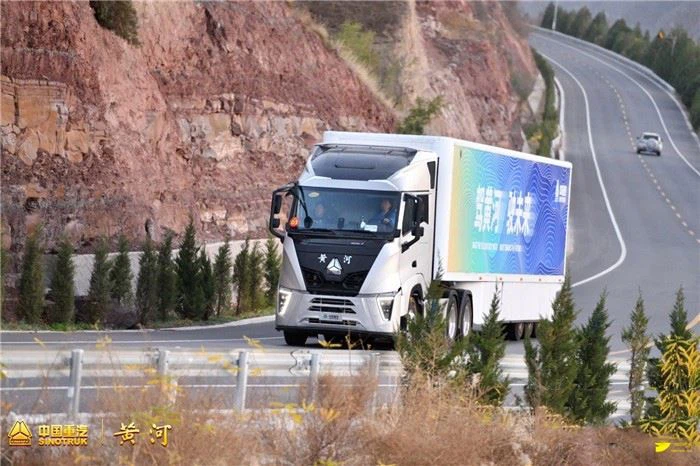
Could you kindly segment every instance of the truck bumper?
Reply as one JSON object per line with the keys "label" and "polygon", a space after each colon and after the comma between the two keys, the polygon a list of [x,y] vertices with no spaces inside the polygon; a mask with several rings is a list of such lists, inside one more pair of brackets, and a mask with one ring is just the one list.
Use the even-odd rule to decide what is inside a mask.
{"label": "truck bumper", "polygon": [[394,322],[398,322],[398,318],[393,314],[398,312],[400,302],[399,293],[395,296],[392,309],[392,316],[388,320],[384,317],[380,308],[377,295],[359,295],[355,297],[318,295],[294,290],[288,296],[289,301],[283,314],[277,310],[275,325],[276,330],[283,330],[304,331],[310,335],[319,334],[346,334],[350,333],[354,335],[391,337],[394,333]]}

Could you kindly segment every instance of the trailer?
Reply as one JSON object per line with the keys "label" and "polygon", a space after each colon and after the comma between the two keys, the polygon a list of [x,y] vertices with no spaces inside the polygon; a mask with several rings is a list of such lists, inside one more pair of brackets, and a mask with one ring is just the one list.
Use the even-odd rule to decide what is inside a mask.
{"label": "trailer", "polygon": [[269,230],[282,241],[282,260],[275,323],[289,345],[303,345],[308,337],[322,335],[327,339],[349,334],[369,338],[391,338],[417,313],[425,312],[427,291],[432,281],[438,281],[445,293],[442,297],[448,339],[461,338],[482,324],[494,292],[500,293],[500,315],[512,340],[533,334],[536,321],[551,317],[551,305],[563,282],[566,268],[566,248],[571,179],[571,163],[447,137],[325,131],[322,143],[315,145],[299,178],[273,192]]}

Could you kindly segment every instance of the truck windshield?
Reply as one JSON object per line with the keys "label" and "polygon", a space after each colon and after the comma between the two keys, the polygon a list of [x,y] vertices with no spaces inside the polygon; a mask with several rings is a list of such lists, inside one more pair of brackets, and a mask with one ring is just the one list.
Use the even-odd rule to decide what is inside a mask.
{"label": "truck windshield", "polygon": [[320,188],[300,187],[299,198],[294,201],[290,217],[297,216],[299,225],[295,228],[287,227],[291,231],[354,231],[380,233],[394,233],[397,227],[400,193],[396,192],[335,189],[331,188]]}

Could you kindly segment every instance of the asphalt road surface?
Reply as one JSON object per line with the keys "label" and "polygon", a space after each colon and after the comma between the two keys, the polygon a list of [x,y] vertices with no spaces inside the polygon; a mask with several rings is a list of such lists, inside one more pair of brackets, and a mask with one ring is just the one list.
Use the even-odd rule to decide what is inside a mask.
{"label": "asphalt road surface", "polygon": [[[565,158],[573,163],[571,226],[574,249],[568,260],[581,324],[586,321],[603,290],[608,291],[607,304],[612,321],[609,331],[613,356],[623,359],[626,355],[620,336],[621,328],[626,325],[640,290],[644,298],[652,334],[668,330],[668,313],[672,307],[678,286],[684,287],[689,318],[693,327],[700,322],[700,154],[700,146],[689,129],[678,105],[666,91],[638,70],[588,45],[545,32],[532,32],[530,43],[551,62],[564,93]],[[186,349],[201,348],[210,351],[228,351],[249,346],[248,338],[256,339],[265,347],[281,349],[286,345],[270,319],[252,324],[202,329],[114,332],[39,333],[1,333],[1,351],[86,348],[94,348],[97,342],[108,340],[112,348],[133,350],[152,348]],[[661,157],[634,153],[634,138],[644,131],[658,132],[663,138],[664,149]],[[508,344],[508,357],[516,359],[522,355],[522,343]],[[325,352],[317,342],[310,339],[308,346]]]}

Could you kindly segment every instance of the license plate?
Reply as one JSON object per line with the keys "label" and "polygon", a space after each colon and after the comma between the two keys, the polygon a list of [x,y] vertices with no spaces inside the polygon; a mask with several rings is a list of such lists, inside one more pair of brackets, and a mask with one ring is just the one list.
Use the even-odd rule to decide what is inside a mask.
{"label": "license plate", "polygon": [[340,316],[336,314],[332,314],[324,313],[321,318],[323,320],[329,320],[338,321],[340,320]]}

